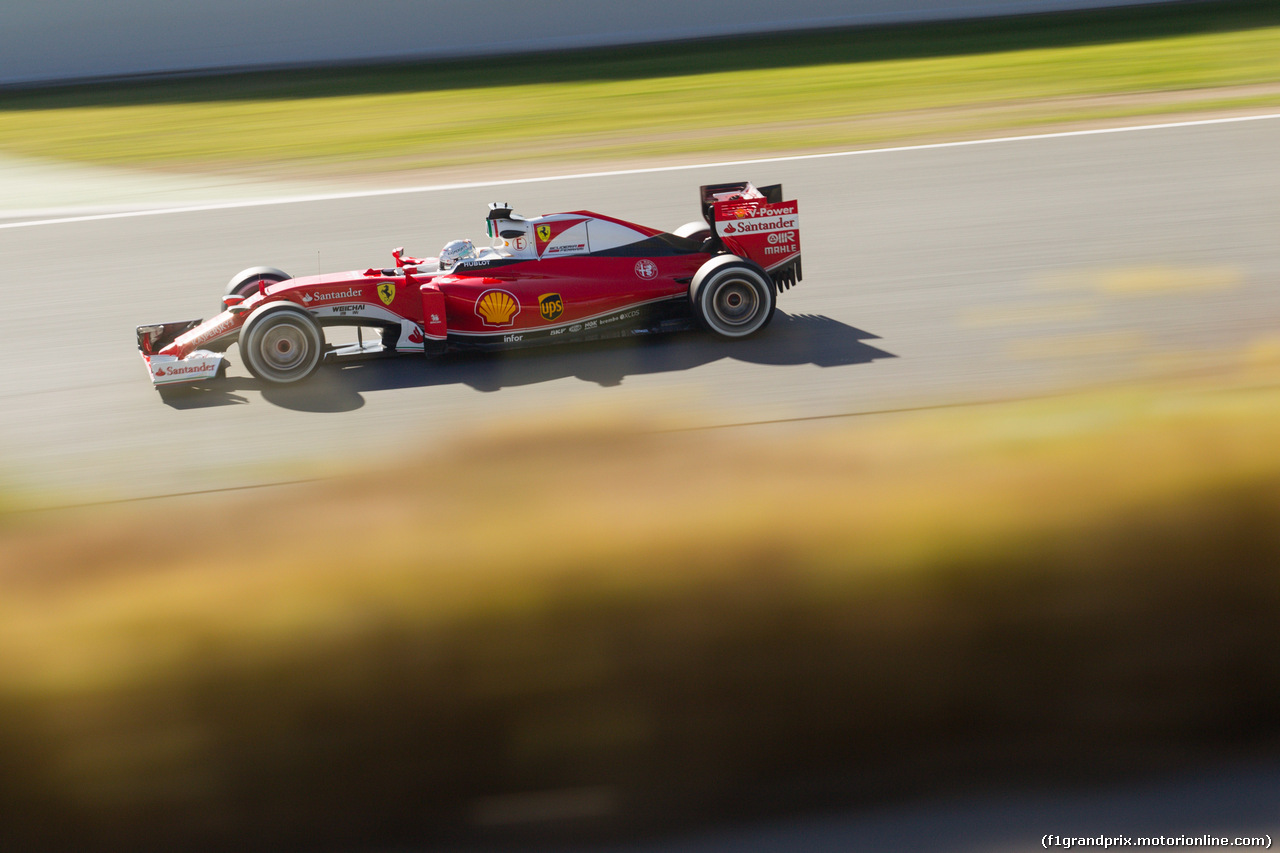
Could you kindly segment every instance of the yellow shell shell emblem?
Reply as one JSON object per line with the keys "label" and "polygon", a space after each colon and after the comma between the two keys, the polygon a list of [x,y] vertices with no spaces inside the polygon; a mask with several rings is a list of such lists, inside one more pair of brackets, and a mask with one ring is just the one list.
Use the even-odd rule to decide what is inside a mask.
{"label": "yellow shell shell emblem", "polygon": [[476,305],[476,312],[487,326],[504,326],[511,325],[520,309],[518,302],[512,294],[502,290],[488,290],[478,298]]}

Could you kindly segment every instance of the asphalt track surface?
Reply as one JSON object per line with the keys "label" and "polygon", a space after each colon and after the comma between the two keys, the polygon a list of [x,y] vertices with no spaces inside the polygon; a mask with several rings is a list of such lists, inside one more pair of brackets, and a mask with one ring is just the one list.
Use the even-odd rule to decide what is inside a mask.
{"label": "asphalt track surface", "polygon": [[[780,422],[778,429],[884,412],[1033,396],[1198,368],[1280,339],[1280,116],[1261,119],[861,153],[839,156],[369,195],[346,195],[270,204],[226,205],[209,189],[165,195],[161,206],[214,202],[148,214],[57,209],[43,200],[27,213],[0,210],[0,485],[52,506],[263,486],[311,477],[485,425],[618,408],[654,410],[702,428]],[[671,229],[695,217],[698,184],[735,179],[782,183],[801,206],[806,280],[783,296],[775,323],[757,340],[728,344],[700,335],[533,351],[515,356],[388,360],[323,372],[302,389],[267,389],[246,374],[233,347],[230,379],[167,405],[150,386],[133,343],[137,323],[208,316],[232,272],[263,262],[301,274],[383,264],[394,246],[429,255],[450,238],[482,236],[485,203],[502,199],[531,214],[584,207]],[[1040,848],[1043,836],[1277,835],[1280,774],[1272,761],[1100,791],[963,799],[729,830],[617,850],[1027,850]],[[151,501],[163,523],[169,502]],[[571,468],[572,448],[554,448]]]}
{"label": "asphalt track surface", "polygon": [[[814,420],[1022,397],[1182,370],[1280,338],[1280,117],[800,158],[375,194],[344,194],[271,204],[207,205],[144,214],[0,216],[0,274],[6,307],[0,314],[0,485],[52,506],[261,486],[313,477],[496,422],[513,425],[576,412],[653,411],[696,427]],[[482,241],[486,202],[503,199],[528,215],[585,208],[672,230],[697,216],[698,185],[737,179],[782,184],[801,209],[805,281],[781,297],[775,322],[758,338],[729,344],[702,334],[535,350],[515,355],[393,359],[323,370],[301,388],[270,388],[249,376],[233,346],[230,376],[166,404],[150,386],[135,347],[135,324],[210,316],[230,275],[245,267],[268,263],[298,275],[387,264],[393,247],[428,255],[458,236]]]}

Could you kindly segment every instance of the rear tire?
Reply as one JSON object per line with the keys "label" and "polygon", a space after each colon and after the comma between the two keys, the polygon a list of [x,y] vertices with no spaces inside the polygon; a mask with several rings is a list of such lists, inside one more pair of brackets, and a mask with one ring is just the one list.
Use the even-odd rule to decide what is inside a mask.
{"label": "rear tire", "polygon": [[706,222],[700,221],[695,221],[684,225],[672,232],[674,236],[702,243],[711,237],[711,231]]}
{"label": "rear tire", "polygon": [[696,318],[703,327],[724,338],[735,339],[745,338],[758,332],[770,323],[776,307],[776,288],[767,274],[756,265],[733,255],[721,255],[709,261],[698,271],[690,285],[691,307]]}
{"label": "rear tire", "polygon": [[246,367],[258,379],[276,384],[291,384],[305,379],[316,370],[323,354],[324,338],[320,327],[307,311],[294,305],[277,302],[261,306],[252,313],[241,330],[239,345]]}

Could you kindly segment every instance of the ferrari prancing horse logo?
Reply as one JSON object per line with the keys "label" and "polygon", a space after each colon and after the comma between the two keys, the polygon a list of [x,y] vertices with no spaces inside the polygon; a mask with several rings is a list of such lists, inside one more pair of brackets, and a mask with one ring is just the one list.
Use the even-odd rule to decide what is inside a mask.
{"label": "ferrari prancing horse logo", "polygon": [[395,297],[396,287],[394,283],[388,282],[384,282],[377,287],[378,294],[383,304],[389,306]]}
{"label": "ferrari prancing horse logo", "polygon": [[544,243],[549,242],[551,235],[551,229],[550,225],[543,224],[536,227],[536,232],[538,240]]}

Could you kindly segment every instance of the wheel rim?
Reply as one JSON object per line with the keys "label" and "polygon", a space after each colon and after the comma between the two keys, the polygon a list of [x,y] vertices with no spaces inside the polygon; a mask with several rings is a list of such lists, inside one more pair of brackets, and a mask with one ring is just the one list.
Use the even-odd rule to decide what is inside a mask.
{"label": "wheel rim", "polygon": [[731,327],[741,327],[751,322],[758,314],[760,302],[759,294],[749,282],[741,279],[730,279],[719,285],[712,294],[711,309],[717,321]]}
{"label": "wheel rim", "polygon": [[258,349],[265,366],[274,373],[287,373],[305,364],[309,360],[311,345],[306,330],[290,322],[281,322],[264,331]]}

